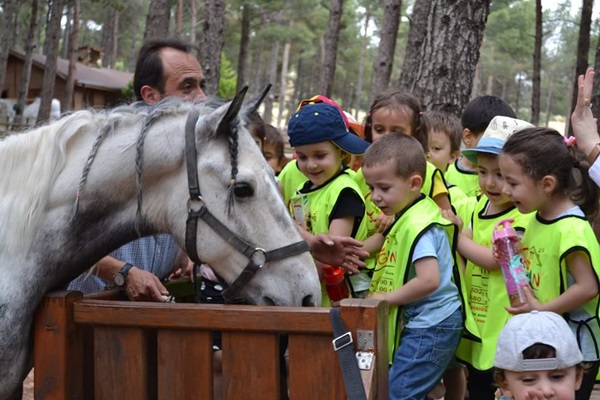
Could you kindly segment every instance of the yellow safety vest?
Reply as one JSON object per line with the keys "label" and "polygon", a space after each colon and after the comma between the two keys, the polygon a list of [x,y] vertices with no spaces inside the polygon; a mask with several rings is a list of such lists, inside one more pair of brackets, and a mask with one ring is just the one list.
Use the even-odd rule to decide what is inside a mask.
{"label": "yellow safety vest", "polygon": [[[466,333],[460,341],[456,357],[482,371],[492,368],[498,336],[510,316],[504,307],[510,305],[501,269],[489,271],[476,265],[472,261],[467,261],[463,281],[464,297],[467,301],[467,309],[468,317],[466,327]],[[512,225],[517,231],[524,232],[533,214],[522,214],[513,206],[500,213],[492,215],[485,215],[485,211],[488,207],[489,201],[486,196],[482,196],[477,203],[473,214],[472,223],[473,241],[488,248],[493,249],[492,237],[495,224],[501,220],[512,218],[516,221]]]}
{"label": "yellow safety vest", "polygon": [[[432,226],[440,226],[444,228],[449,238],[452,254],[456,253],[455,248],[456,227],[447,220],[443,218],[436,203],[430,198],[423,195],[401,214],[395,221],[385,240],[384,244],[378,256],[371,284],[370,293],[388,293],[404,285],[408,279],[415,244],[424,232]],[[393,360],[395,352],[400,342],[401,328],[400,330],[402,316],[399,307],[390,305],[389,312],[389,361]],[[455,264],[452,270],[456,270]]]}

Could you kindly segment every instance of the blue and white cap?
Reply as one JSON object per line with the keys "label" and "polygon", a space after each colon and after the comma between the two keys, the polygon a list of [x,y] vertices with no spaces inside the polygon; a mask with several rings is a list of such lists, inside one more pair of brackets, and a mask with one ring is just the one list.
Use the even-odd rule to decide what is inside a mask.
{"label": "blue and white cap", "polygon": [[477,157],[478,153],[485,153],[498,155],[501,151],[505,143],[512,134],[526,128],[531,128],[535,126],[528,122],[510,117],[501,116],[497,116],[492,119],[475,148],[466,149],[461,152],[468,160],[475,164],[477,163]]}

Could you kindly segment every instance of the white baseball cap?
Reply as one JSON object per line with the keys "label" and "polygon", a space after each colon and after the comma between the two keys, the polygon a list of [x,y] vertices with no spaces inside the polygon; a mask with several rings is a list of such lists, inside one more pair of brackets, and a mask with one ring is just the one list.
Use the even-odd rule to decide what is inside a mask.
{"label": "white baseball cap", "polygon": [[[574,366],[582,362],[583,357],[573,333],[564,318],[554,312],[534,311],[529,313],[516,315],[509,319],[499,335],[494,363],[495,367],[506,370],[517,372],[562,369]],[[556,354],[555,358],[535,359],[523,359],[523,351],[533,345],[538,343],[550,346],[555,349]]]}

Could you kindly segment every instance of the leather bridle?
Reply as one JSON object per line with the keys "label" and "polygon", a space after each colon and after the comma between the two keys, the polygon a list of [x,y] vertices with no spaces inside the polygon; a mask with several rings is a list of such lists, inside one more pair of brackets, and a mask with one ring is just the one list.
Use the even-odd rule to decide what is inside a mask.
{"label": "leather bridle", "polygon": [[[201,263],[197,250],[197,233],[198,219],[200,218],[222,238],[238,251],[246,256],[250,260],[242,272],[222,294],[227,300],[237,299],[239,293],[262,267],[270,261],[274,261],[309,251],[307,243],[302,241],[285,246],[275,250],[268,251],[262,248],[254,246],[233,232],[217,219],[206,207],[200,191],[197,166],[197,156],[195,128],[199,115],[199,110],[195,107],[188,116],[185,128],[185,148],[188,183],[190,197],[188,201],[188,217],[186,223],[185,245],[188,256],[197,264]],[[194,282],[197,276],[193,276]]]}

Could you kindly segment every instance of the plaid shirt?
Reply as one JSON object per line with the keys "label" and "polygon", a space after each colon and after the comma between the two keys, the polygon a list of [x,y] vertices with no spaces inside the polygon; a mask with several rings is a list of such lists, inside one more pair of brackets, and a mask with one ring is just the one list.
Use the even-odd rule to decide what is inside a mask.
{"label": "plaid shirt", "polygon": [[[179,249],[179,247],[171,235],[165,234],[160,234],[152,236],[143,237],[126,244],[109,254],[118,260],[129,263],[139,268],[150,272],[157,276],[161,280],[168,277],[174,266]],[[83,292],[85,294],[99,291],[104,289],[108,286],[112,285],[112,281],[107,281],[87,272],[85,272],[69,283],[68,290],[75,290]]]}

